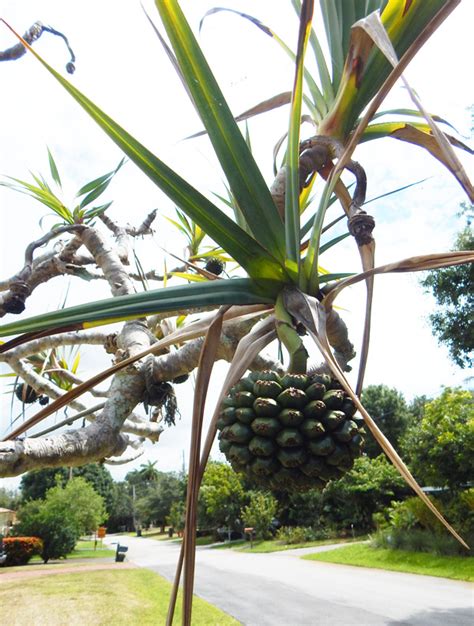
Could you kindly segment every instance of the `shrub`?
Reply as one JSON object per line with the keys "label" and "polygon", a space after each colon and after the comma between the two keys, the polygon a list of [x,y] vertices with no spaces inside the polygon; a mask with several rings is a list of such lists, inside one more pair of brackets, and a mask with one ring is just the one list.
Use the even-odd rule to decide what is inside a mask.
{"label": "shrub", "polygon": [[291,526],[284,526],[278,530],[276,537],[279,542],[286,545],[291,545],[328,538],[328,533],[319,529],[315,529],[311,527]]}
{"label": "shrub", "polygon": [[464,547],[455,539],[445,532],[441,533],[432,532],[428,530],[418,529],[405,530],[403,529],[391,528],[391,529],[379,532],[373,537],[372,544],[376,547],[381,548],[405,550],[415,552],[423,552],[446,556],[471,556]]}
{"label": "shrub", "polygon": [[43,549],[43,544],[42,540],[36,537],[8,537],[3,539],[4,548],[7,555],[5,566],[24,565],[35,555],[40,555]]}
{"label": "shrub", "polygon": [[277,508],[277,501],[271,494],[259,492],[250,492],[250,501],[248,505],[242,509],[241,513],[245,526],[254,528],[257,537],[264,539],[269,539],[272,535],[272,520],[274,519]]}

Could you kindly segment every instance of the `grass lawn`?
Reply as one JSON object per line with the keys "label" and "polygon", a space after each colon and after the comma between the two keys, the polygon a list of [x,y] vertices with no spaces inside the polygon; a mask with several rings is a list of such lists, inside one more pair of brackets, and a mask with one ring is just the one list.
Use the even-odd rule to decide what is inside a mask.
{"label": "grass lawn", "polygon": [[[156,534],[151,534],[143,535],[144,537],[160,541],[166,540],[181,543],[182,538],[178,538],[177,533],[171,538],[169,538],[168,534]],[[209,545],[215,543],[215,539],[210,536],[205,536],[201,537],[196,537],[196,545],[198,546]]]}
{"label": "grass lawn", "polygon": [[[135,626],[160,625],[165,623],[171,584],[151,571],[140,569],[118,571],[110,570],[94,572],[67,574],[59,574],[33,579],[27,579],[2,583],[0,590],[0,606],[8,607],[8,623],[12,625],[34,624],[36,626],[57,626],[67,624],[71,626],[110,626]],[[218,609],[198,598],[194,598],[192,626],[237,626],[238,622]],[[181,623],[181,603],[178,599],[175,620],[177,624]]]}
{"label": "grass lawn", "polygon": [[[81,558],[88,558],[92,559],[94,558],[115,557],[115,550],[100,545],[100,540],[98,541],[96,550],[94,550],[94,541],[85,541],[79,540],[76,545],[75,549],[66,556],[67,560]],[[42,560],[40,556],[35,556],[29,561],[32,563]]]}
{"label": "grass lawn", "polygon": [[375,548],[365,544],[345,547],[322,553],[306,555],[304,559],[356,566],[367,567],[441,577],[458,580],[474,581],[474,557],[440,556],[426,553],[384,549]]}
{"label": "grass lawn", "polygon": [[301,548],[314,547],[342,543],[349,543],[353,541],[361,541],[365,539],[365,537],[358,537],[355,539],[349,538],[329,539],[298,543],[296,544],[284,544],[275,539],[269,540],[258,540],[253,542],[253,546],[251,549],[249,541],[240,540],[224,543],[214,547],[217,549],[234,549],[242,552],[267,553]]}

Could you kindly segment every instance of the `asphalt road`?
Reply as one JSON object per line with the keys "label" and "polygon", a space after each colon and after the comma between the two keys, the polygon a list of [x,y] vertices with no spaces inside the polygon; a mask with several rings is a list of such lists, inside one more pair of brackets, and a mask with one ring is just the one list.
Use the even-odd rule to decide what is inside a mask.
{"label": "asphalt road", "polygon": [[[330,549],[326,547],[263,554],[240,553],[232,550],[215,550],[208,547],[199,547],[197,551],[195,586],[195,593],[228,613],[247,626],[474,626],[473,594],[474,586],[468,583],[433,577],[307,561],[298,558],[303,553]],[[121,542],[129,547],[127,558],[140,566],[148,568],[172,581],[179,552],[179,545],[173,542],[131,537],[119,537]],[[118,539],[108,536],[108,543]]]}

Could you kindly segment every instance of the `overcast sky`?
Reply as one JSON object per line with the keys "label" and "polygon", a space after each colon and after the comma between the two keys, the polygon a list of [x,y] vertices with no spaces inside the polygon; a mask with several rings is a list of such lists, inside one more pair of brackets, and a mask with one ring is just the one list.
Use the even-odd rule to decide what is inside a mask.
{"label": "overcast sky", "polygon": [[[80,3],[24,0],[3,2],[3,17],[22,33],[38,19],[66,34],[76,54],[76,72],[70,80],[124,127],[204,193],[222,192],[221,175],[205,138],[186,143],[182,138],[201,128],[198,119],[144,15],[138,1],[84,0]],[[66,199],[72,201],[75,191],[86,182],[114,168],[122,154],[29,54],[20,60],[1,64],[2,110],[0,174],[26,178],[29,170],[47,172],[46,145],[54,153],[63,179]],[[368,205],[376,220],[377,265],[411,256],[450,249],[463,221],[456,215],[464,198],[461,188],[443,167],[421,150],[389,139],[359,146],[355,158],[365,166],[368,176],[368,199],[424,177],[429,179],[413,189]],[[427,320],[434,302],[421,288],[417,274],[376,278],[372,340],[365,384],[386,384],[402,391],[409,400],[417,395],[436,396],[443,385],[462,385],[468,374],[453,365],[432,334]],[[235,114],[277,93],[292,88],[292,63],[270,38],[234,15],[214,15],[205,23],[199,39]],[[465,0],[432,38],[405,73],[428,110],[448,119],[466,140],[470,126],[469,106],[473,103],[472,81],[466,75],[467,58],[472,58],[473,2]],[[185,245],[169,228],[163,215],[172,215],[172,204],[130,163],[116,177],[106,198],[115,200],[109,214],[115,219],[138,225],[149,210],[159,208],[155,237],[137,252],[146,268],[161,264],[160,244],[179,252]],[[45,208],[20,195],[0,187],[0,279],[13,274],[21,267],[25,246],[52,224]],[[183,449],[188,455],[191,381],[177,390],[183,417],[176,428],[165,432],[159,444],[150,447],[136,464],[156,459],[160,470],[180,469]],[[218,4],[251,13],[274,28],[292,47],[296,44],[297,22],[289,0],[219,2]],[[267,180],[271,183],[272,147],[287,127],[287,108],[250,121],[250,129],[255,155]],[[363,288],[354,287],[337,300],[356,347],[360,344],[364,298]],[[28,302],[28,316],[58,306],[64,296],[67,283],[59,281],[37,291]],[[61,40],[45,33],[34,48],[62,73],[69,56]],[[352,240],[321,260],[331,271],[355,271],[358,267],[358,255]],[[106,295],[97,285],[72,283],[68,298],[69,305]],[[189,0],[180,3],[194,28],[213,1]],[[413,106],[403,88],[398,84],[383,108]],[[10,419],[10,395],[3,395],[0,432],[7,432]],[[15,44],[10,33],[0,26],[0,50]],[[226,365],[219,363],[211,391],[215,394]],[[112,470],[115,477],[122,477],[132,466]],[[145,3],[150,14],[159,23],[153,2]],[[473,165],[461,154],[468,172]]]}

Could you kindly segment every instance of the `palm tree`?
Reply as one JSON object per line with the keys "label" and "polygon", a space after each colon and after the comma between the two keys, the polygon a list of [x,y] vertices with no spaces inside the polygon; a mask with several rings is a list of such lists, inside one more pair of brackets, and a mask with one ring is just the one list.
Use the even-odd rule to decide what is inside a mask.
{"label": "palm tree", "polygon": [[154,462],[148,461],[145,463],[140,465],[139,474],[143,480],[147,483],[151,483],[156,482],[159,476],[159,471],[155,467],[157,463],[156,461]]}
{"label": "palm tree", "polygon": [[[438,129],[433,117],[427,114],[411,90],[417,109],[379,112],[378,108],[396,79],[424,42],[458,4],[458,0],[411,0],[369,0],[365,2],[320,2],[332,63],[324,59],[319,36],[312,30],[313,1],[293,2],[300,16],[299,40],[295,55],[295,79],[291,93],[273,98],[263,107],[269,110],[285,101],[291,104],[284,163],[269,189],[213,75],[177,0],[157,0],[156,5],[172,48],[155,29],[199,114],[227,180],[233,216],[212,202],[158,158],[24,44],[126,154],[186,215],[240,266],[244,275],[238,278],[209,280],[95,302],[1,326],[0,336],[27,333],[1,346],[3,352],[38,334],[80,329],[102,323],[200,307],[222,307],[208,319],[190,323],[155,343],[147,354],[199,335],[206,335],[197,375],[189,469],[185,540],[182,555],[185,565],[184,623],[191,622],[197,493],[221,414],[220,404],[261,349],[277,337],[289,353],[289,374],[304,375],[307,370],[307,352],[300,332],[302,328],[319,348],[329,372],[364,418],[365,423],[411,487],[454,533],[419,487],[400,458],[358,400],[368,351],[373,276],[378,273],[414,271],[473,261],[473,253],[467,252],[420,257],[374,268],[373,218],[364,211],[366,177],[363,167],[351,158],[358,143],[389,135],[425,148],[446,165],[473,199],[473,189],[449,143],[466,148]],[[202,414],[209,379],[223,323],[230,318],[252,315],[261,319],[239,344],[219,398],[207,438],[201,449]],[[338,199],[348,219],[348,233],[355,238],[362,262],[362,273],[329,274],[320,268],[319,257],[326,247],[336,245],[342,237],[336,237],[321,247],[321,233],[332,226],[325,220],[328,206]],[[333,305],[340,291],[362,279],[367,283],[367,311],[359,379],[355,393],[344,376],[355,353],[345,325]],[[317,202],[309,202],[309,192],[318,174],[327,181]],[[36,422],[79,394],[77,389],[38,414]],[[316,134],[308,140],[300,142],[300,122],[310,119]],[[102,379],[146,356],[142,352],[108,369]],[[319,76],[313,77],[305,67],[305,55],[310,48],[316,60]],[[352,196],[339,176],[345,168],[354,174],[356,182]],[[256,19],[244,15],[283,46],[276,34]],[[380,122],[379,118],[388,113],[402,116],[398,121]],[[176,595],[171,600],[170,623]]]}

